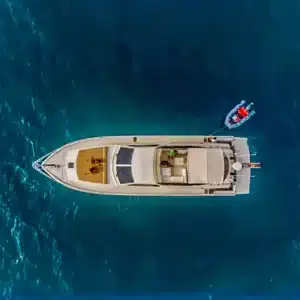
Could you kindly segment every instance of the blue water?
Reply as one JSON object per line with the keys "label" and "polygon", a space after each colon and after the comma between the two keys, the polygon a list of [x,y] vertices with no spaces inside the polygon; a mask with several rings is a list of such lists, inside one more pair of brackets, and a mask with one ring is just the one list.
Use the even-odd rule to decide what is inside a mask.
{"label": "blue water", "polygon": [[[4,297],[11,299],[21,294],[45,298],[60,295],[66,296],[101,293],[141,293],[202,291],[212,295],[217,291],[231,291],[242,294],[277,293],[299,288],[300,277],[299,150],[299,118],[300,15],[298,1],[237,0],[223,1],[160,1],[108,0],[104,1],[54,0],[5,0],[0,3],[0,61],[1,160],[0,201],[0,290]],[[251,195],[232,198],[146,198],[92,196],[69,190],[52,182],[31,169],[32,160],[70,141],[93,136],[133,134],[208,134],[219,128],[224,114],[242,99],[255,100],[257,113],[255,118],[231,134],[249,137],[251,149],[259,154],[255,157],[265,165],[253,181]]]}

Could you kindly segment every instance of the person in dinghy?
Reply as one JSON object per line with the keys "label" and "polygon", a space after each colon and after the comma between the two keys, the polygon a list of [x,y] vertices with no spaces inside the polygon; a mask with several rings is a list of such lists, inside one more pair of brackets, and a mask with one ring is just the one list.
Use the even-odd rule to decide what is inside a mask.
{"label": "person in dinghy", "polygon": [[242,100],[239,104],[230,111],[226,117],[225,122],[225,126],[229,129],[231,129],[236,128],[240,126],[250,119],[256,113],[254,109],[253,110],[254,103],[252,102],[247,105],[245,100]]}
{"label": "person in dinghy", "polygon": [[237,111],[237,113],[232,116],[232,120],[234,123],[238,123],[239,122],[244,118],[248,117],[251,109],[254,104],[252,101],[250,104],[249,104],[245,107],[246,106],[241,106]]}

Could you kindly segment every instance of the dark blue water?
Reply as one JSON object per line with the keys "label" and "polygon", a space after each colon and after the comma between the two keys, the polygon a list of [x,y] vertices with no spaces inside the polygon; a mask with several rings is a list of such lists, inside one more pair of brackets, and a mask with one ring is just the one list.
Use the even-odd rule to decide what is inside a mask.
{"label": "dark blue water", "polygon": [[[51,0],[4,0],[0,6],[0,61],[1,156],[0,205],[0,290],[6,298],[13,298],[17,295],[44,296],[104,293],[139,293],[203,291],[212,294],[216,291],[232,291],[244,294],[273,293],[298,288],[300,280],[299,148],[300,76],[300,14],[298,1],[216,1],[156,1],[111,0],[107,1]],[[208,134],[218,128],[225,113],[241,99],[255,100],[258,113],[253,120],[231,134],[249,137],[251,149],[258,152],[257,158],[265,165],[253,181],[251,195],[232,198],[143,198],[91,196],[66,189],[52,182],[31,169],[32,160],[70,141],[92,136],[132,134]]]}

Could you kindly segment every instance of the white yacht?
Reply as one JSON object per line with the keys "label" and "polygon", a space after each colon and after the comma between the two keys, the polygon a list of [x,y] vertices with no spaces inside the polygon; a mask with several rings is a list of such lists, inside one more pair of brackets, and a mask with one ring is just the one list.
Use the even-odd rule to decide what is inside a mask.
{"label": "white yacht", "polygon": [[239,194],[249,194],[252,168],[260,168],[260,163],[251,163],[247,138],[227,136],[110,136],[84,139],[70,143],[44,156],[33,163],[33,168],[53,180],[67,187],[78,191],[96,194],[147,196],[233,196]]}

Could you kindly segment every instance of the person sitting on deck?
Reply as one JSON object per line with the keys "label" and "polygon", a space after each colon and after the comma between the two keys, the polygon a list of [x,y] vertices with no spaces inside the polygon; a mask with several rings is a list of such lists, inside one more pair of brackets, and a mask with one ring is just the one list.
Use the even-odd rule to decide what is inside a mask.
{"label": "person sitting on deck", "polygon": [[102,159],[91,157],[91,163],[94,164],[100,164],[104,162],[104,160]]}
{"label": "person sitting on deck", "polygon": [[90,168],[88,173],[86,173],[86,175],[90,174],[95,175],[93,174],[98,174],[100,172],[100,168],[96,166],[94,166]]}

